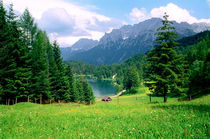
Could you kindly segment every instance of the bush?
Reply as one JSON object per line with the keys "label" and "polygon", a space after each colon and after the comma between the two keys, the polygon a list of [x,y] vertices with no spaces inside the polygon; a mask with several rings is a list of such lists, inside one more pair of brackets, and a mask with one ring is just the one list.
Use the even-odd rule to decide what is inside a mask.
{"label": "bush", "polygon": [[137,89],[133,88],[130,89],[123,93],[123,95],[127,95],[136,94],[138,93]]}

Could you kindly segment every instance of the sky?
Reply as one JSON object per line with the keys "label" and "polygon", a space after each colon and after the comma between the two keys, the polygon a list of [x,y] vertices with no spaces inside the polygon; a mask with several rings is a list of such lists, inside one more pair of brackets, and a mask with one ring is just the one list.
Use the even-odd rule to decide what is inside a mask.
{"label": "sky", "polygon": [[112,31],[112,29],[116,29],[128,24],[136,24],[138,23],[154,17],[161,18],[166,11],[169,16],[169,20],[174,20],[178,22],[187,22],[190,24],[204,22],[210,24],[210,0],[3,0],[4,4],[7,6],[12,3],[14,6],[14,10],[21,14],[24,12],[25,8],[28,8],[30,12],[35,19],[41,29],[46,30],[51,41],[52,40],[56,39],[59,43],[61,47],[67,47],[73,45],[77,41],[82,38],[86,38],[90,39],[99,40],[104,34]]}

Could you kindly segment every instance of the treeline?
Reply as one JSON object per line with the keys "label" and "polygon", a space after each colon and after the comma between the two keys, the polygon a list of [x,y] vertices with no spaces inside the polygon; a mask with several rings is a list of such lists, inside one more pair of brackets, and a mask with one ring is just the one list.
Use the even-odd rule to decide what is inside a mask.
{"label": "treeline", "polygon": [[107,79],[111,79],[116,70],[119,66],[119,64],[109,65],[99,65],[97,66],[85,63],[86,62],[74,61],[70,61],[72,62],[67,62],[64,64],[70,65],[72,68],[72,70],[74,74],[83,75],[91,75],[95,78],[100,80]]}
{"label": "treeline", "polygon": [[39,102],[48,103],[52,101],[78,102],[78,101],[90,104],[94,102],[94,97],[92,89],[88,84],[86,79],[82,78],[74,79],[72,71],[70,66],[64,65],[62,61],[61,54],[58,43],[55,41],[51,44],[46,32],[39,29],[33,18],[27,9],[26,9],[22,15],[18,17],[14,12],[11,4],[8,11],[6,11],[3,5],[2,0],[0,3],[0,102],[4,104],[13,104],[19,102],[26,101],[29,99],[34,102]]}

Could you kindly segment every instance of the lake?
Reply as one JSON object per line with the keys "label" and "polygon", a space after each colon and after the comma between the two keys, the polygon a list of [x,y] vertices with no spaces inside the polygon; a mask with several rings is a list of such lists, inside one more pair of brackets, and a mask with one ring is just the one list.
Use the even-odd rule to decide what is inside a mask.
{"label": "lake", "polygon": [[112,85],[111,81],[107,80],[100,80],[88,79],[88,82],[91,86],[93,90],[94,94],[96,97],[107,96],[114,95],[116,94],[116,90],[114,86]]}

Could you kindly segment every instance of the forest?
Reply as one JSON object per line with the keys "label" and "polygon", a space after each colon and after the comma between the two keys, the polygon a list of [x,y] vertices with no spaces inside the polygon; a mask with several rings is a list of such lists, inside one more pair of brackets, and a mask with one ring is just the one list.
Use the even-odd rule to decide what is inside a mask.
{"label": "forest", "polygon": [[29,102],[45,103],[65,101],[66,102],[83,102],[87,104],[90,104],[94,102],[94,97],[92,89],[88,84],[86,79],[83,77],[77,78],[79,79],[74,79],[71,67],[64,64],[62,59],[60,50],[59,45],[56,41],[50,42],[46,32],[41,29],[40,30],[27,8],[21,16],[17,16],[14,12],[12,4],[8,11],[3,7],[3,4],[1,0],[0,7],[0,75],[0,103],[5,104],[15,104],[19,102]]}

